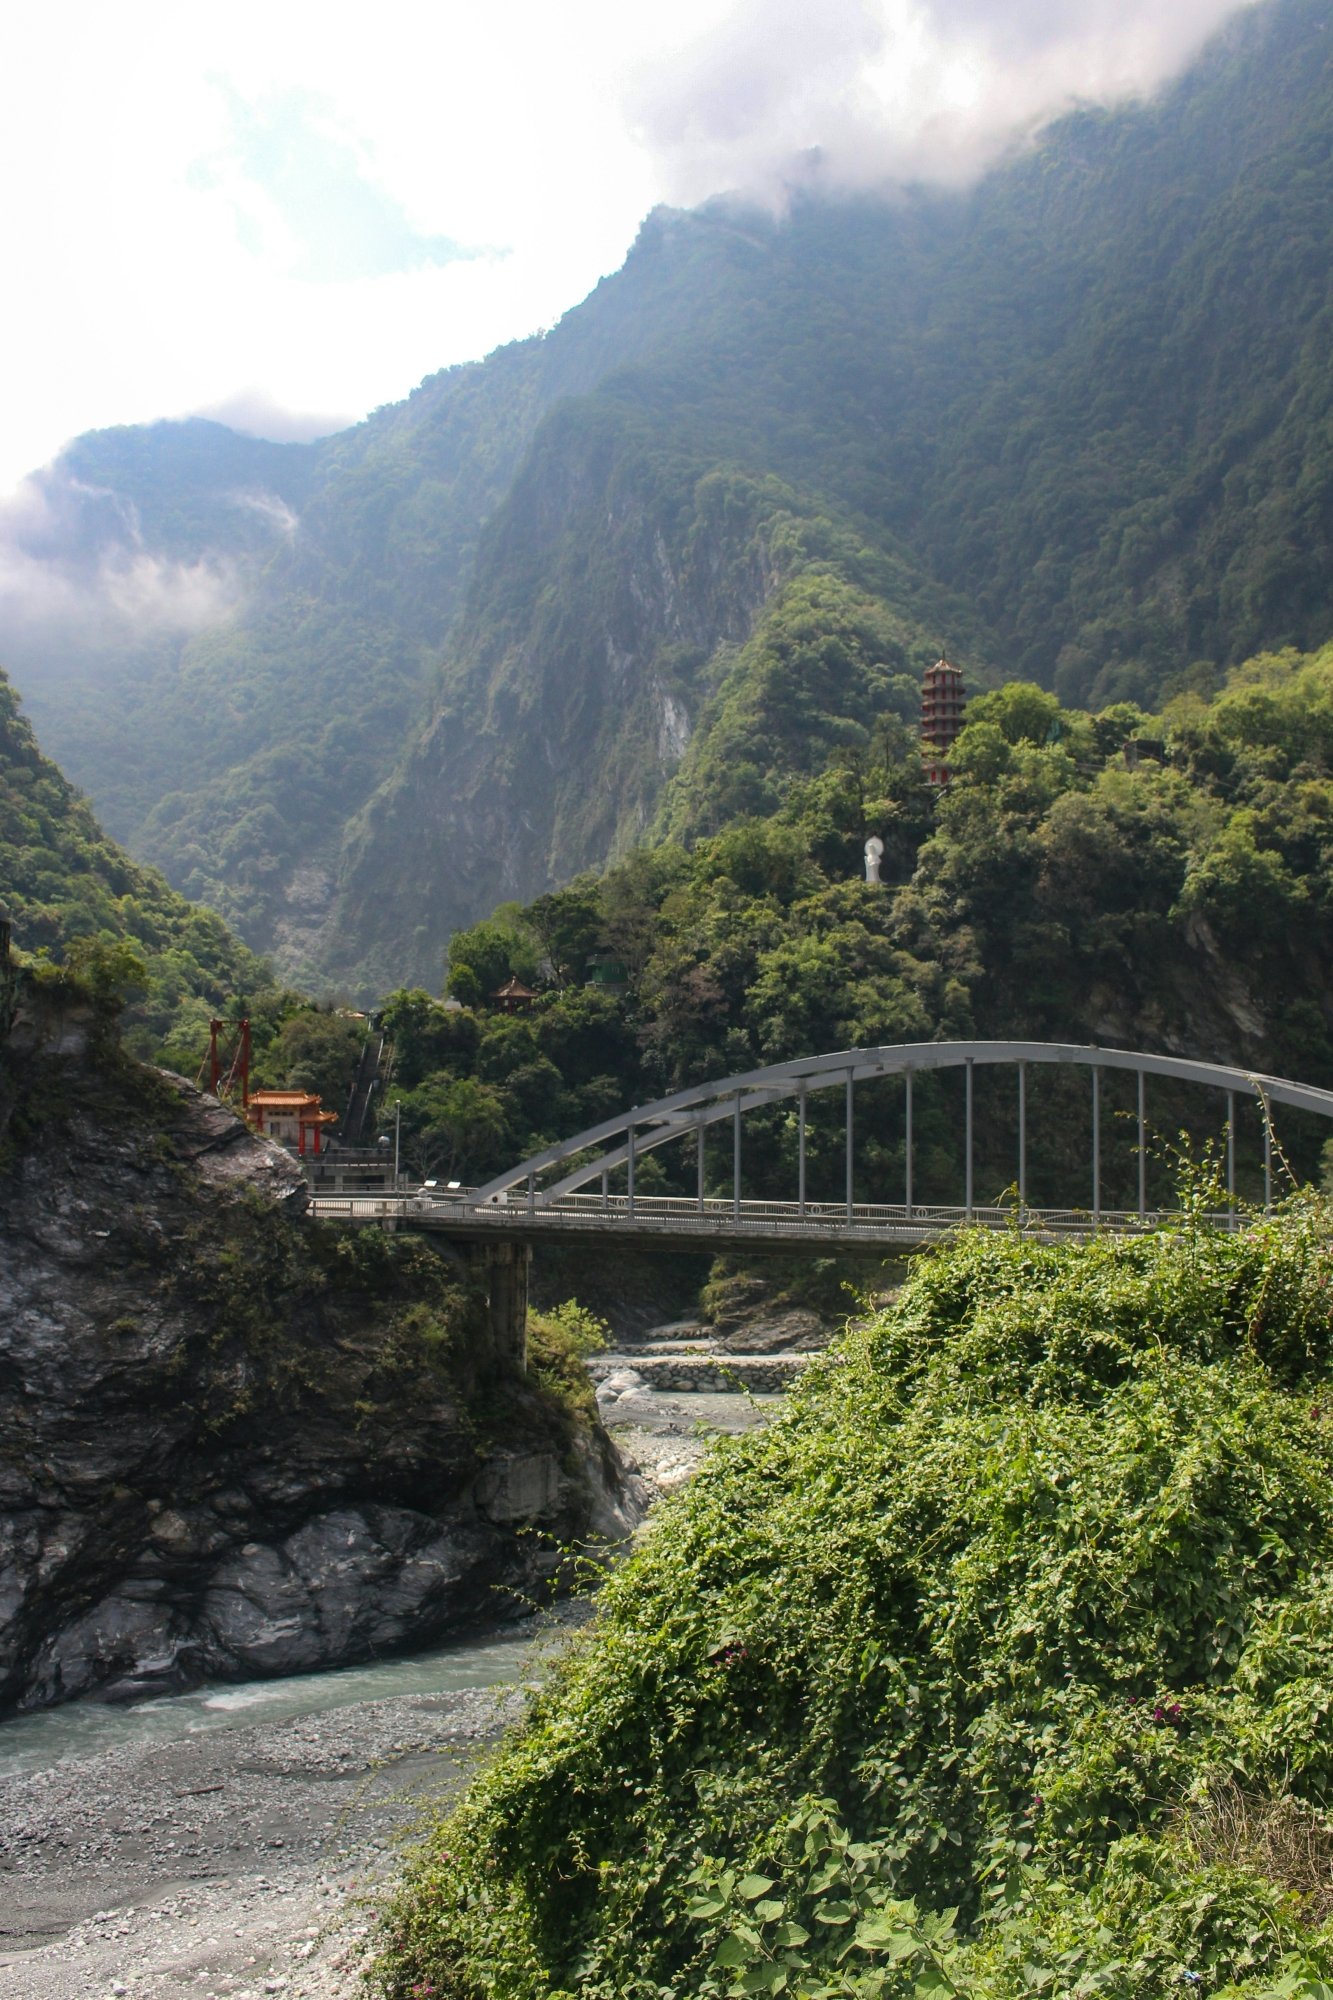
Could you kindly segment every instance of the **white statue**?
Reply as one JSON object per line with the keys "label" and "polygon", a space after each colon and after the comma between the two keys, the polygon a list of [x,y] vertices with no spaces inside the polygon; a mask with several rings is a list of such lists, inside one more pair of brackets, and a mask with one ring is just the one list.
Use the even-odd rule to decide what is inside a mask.
{"label": "white statue", "polygon": [[877,836],[872,835],[866,842],[864,851],[865,857],[866,881],[871,884],[879,884],[881,879],[880,874],[880,865],[884,850],[884,841]]}

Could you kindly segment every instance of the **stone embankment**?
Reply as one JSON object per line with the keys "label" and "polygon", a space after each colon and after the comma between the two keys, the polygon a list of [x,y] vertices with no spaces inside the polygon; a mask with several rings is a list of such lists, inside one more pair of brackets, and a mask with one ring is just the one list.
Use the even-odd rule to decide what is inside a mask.
{"label": "stone embankment", "polygon": [[603,1409],[617,1397],[641,1388],[665,1394],[771,1395],[785,1393],[799,1377],[812,1352],[824,1348],[829,1336],[812,1313],[794,1311],[752,1322],[722,1336],[702,1322],[681,1322],[650,1329],[639,1342],[621,1342],[614,1350],[592,1357],[588,1365]]}
{"label": "stone embankment", "polygon": [[660,1393],[675,1394],[705,1393],[776,1394],[785,1392],[799,1376],[809,1357],[802,1355],[758,1356],[682,1351],[628,1355],[621,1353],[596,1357],[589,1368],[600,1392],[621,1393],[630,1388],[647,1387]]}
{"label": "stone embankment", "polygon": [[723,1335],[702,1322],[680,1322],[649,1329],[641,1338],[591,1358],[587,1366],[595,1382],[599,1415],[613,1438],[627,1474],[641,1476],[651,1494],[667,1494],[688,1482],[714,1434],[746,1431],[769,1421],[816,1351],[826,1346],[829,1336],[812,1313],[793,1311],[754,1320]]}

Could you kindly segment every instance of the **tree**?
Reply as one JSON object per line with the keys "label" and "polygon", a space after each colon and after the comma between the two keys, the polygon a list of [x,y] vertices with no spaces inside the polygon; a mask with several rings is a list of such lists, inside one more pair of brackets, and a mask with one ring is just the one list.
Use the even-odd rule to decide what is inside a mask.
{"label": "tree", "polygon": [[399,989],[388,997],[382,1011],[383,1029],[394,1050],[394,1075],[401,1087],[411,1090],[434,1071],[447,1068],[455,1073],[467,1073],[471,1069],[480,1037],[480,1028],[474,1013],[447,1008],[422,989]]}
{"label": "tree", "polygon": [[528,909],[527,921],[545,953],[557,989],[582,982],[602,942],[604,916],[600,886],[592,877],[581,878],[562,890],[539,897]]}
{"label": "tree", "polygon": [[74,938],[65,949],[65,965],[89,991],[100,1007],[109,1012],[119,1012],[133,994],[145,992],[148,981],[148,969],[145,961],[130,940],[102,933],[97,936]]}
{"label": "tree", "polygon": [[968,721],[994,725],[1009,744],[1024,742],[1043,744],[1054,739],[1061,720],[1061,704],[1055,695],[1031,682],[1015,681],[977,697],[969,704]]}
{"label": "tree", "polygon": [[513,976],[530,985],[538,978],[538,945],[516,905],[509,905],[469,928],[454,932],[450,938],[448,992],[466,1006],[483,1005]]}
{"label": "tree", "polygon": [[349,1093],[365,1039],[366,1023],[360,1016],[304,1008],[284,1021],[266,1066],[280,1078],[283,1087],[307,1089],[319,1095],[326,1108],[341,1111]]}
{"label": "tree", "polygon": [[503,1095],[495,1086],[472,1079],[439,1076],[401,1100],[402,1121],[408,1136],[408,1157],[423,1175],[443,1170],[451,1177],[476,1178],[498,1165],[508,1129]]}

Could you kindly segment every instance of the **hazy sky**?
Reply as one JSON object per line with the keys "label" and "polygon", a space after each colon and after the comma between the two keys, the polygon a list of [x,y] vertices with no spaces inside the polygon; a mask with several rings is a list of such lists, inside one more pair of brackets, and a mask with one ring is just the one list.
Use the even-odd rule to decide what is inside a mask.
{"label": "hazy sky", "polygon": [[822,182],[866,186],[903,175],[969,175],[1012,135],[1081,96],[1108,99],[1151,87],[1183,63],[1239,0],[677,0],[663,9],[610,0],[379,0],[375,6],[292,0],[185,6],[178,0],[46,0],[42,7],[8,7],[0,24],[0,150],[6,193],[0,224],[6,306],[0,328],[0,492],[85,428],[206,410],[271,435],[311,435],[405,394],[428,372],[549,324],[622,261],[642,217],[658,201],[689,203],[735,188],[774,203],[818,161]]}

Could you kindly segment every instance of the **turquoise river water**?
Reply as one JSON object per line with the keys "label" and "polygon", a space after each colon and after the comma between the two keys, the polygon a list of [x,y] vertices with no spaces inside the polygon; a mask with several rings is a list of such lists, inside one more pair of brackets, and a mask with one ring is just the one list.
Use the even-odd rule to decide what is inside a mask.
{"label": "turquoise river water", "polygon": [[84,1700],[0,1721],[0,1778],[127,1745],[177,1739],[204,1731],[283,1720],[389,1697],[501,1685],[538,1677],[546,1654],[560,1633],[555,1621],[543,1620],[506,1631],[488,1633],[404,1657],[306,1675],[249,1682],[205,1684],[189,1692],[122,1707]]}

